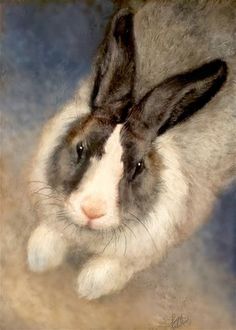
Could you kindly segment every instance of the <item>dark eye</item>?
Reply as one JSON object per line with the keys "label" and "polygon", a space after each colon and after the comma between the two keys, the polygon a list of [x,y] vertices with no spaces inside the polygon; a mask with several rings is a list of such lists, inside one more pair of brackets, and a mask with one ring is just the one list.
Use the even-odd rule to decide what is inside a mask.
{"label": "dark eye", "polygon": [[76,148],[77,154],[77,161],[78,163],[81,159],[84,152],[84,147],[82,143],[78,143],[80,144],[77,144]]}
{"label": "dark eye", "polygon": [[143,171],[145,166],[144,167],[144,163],[142,159],[141,161],[138,162],[136,166],[135,171],[133,175],[133,179]]}

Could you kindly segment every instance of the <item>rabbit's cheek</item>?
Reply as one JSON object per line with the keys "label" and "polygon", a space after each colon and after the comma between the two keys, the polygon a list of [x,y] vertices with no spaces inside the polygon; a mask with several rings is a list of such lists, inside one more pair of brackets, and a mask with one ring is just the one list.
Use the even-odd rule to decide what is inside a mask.
{"label": "rabbit's cheek", "polygon": [[86,217],[85,216],[82,212],[81,205],[81,199],[78,193],[72,193],[70,197],[66,200],[65,204],[65,208],[72,221],[73,222],[78,225],[86,225],[87,221]]}

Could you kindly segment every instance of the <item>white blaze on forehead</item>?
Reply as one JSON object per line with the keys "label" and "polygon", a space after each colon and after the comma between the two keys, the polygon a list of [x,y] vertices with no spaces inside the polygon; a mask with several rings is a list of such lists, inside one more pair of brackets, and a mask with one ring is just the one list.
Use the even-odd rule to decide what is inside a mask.
{"label": "white blaze on forehead", "polygon": [[113,186],[116,184],[117,186],[122,175],[123,169],[123,164],[121,161],[122,151],[122,147],[120,141],[120,135],[121,125],[117,125],[116,127],[106,142],[104,149],[104,153],[101,159],[94,158],[91,167],[88,171],[86,178],[82,183],[83,187],[83,190],[91,190],[94,192],[99,191],[106,195],[107,195],[108,191],[115,191],[117,187]]}
{"label": "white blaze on forehead", "polygon": [[[82,222],[83,214],[82,210],[84,201],[92,200],[91,201],[97,208],[100,204],[103,209],[106,204],[106,214],[100,219],[94,220],[94,225],[100,225],[101,227],[114,225],[119,223],[119,219],[118,216],[119,212],[117,204],[118,192],[118,185],[123,173],[123,164],[121,160],[122,152],[122,148],[120,140],[120,133],[122,125],[117,125],[105,144],[104,149],[104,153],[101,159],[93,158],[89,167],[76,191],[72,193],[69,199],[69,204],[73,210],[74,215],[78,216],[77,221],[81,223],[86,223],[86,218]],[[96,205],[96,200],[99,205]]]}
{"label": "white blaze on forehead", "polygon": [[121,160],[122,152],[122,147],[120,141],[120,133],[122,125],[120,124],[121,125],[117,125],[110,137],[108,139],[105,145],[104,163],[106,163],[106,165],[111,167],[112,169],[116,170],[116,174],[121,174],[123,167]]}

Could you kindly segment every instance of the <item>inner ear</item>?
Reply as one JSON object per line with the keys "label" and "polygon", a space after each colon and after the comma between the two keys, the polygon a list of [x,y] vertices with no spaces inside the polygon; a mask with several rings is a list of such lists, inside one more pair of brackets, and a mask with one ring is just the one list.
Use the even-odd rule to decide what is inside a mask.
{"label": "inner ear", "polygon": [[133,17],[132,13],[127,10],[122,10],[116,16],[113,29],[114,29],[113,34],[113,35],[116,40],[117,44],[122,43],[125,47],[130,47],[130,42],[132,45],[133,41]]}
{"label": "inner ear", "polygon": [[227,76],[227,66],[224,61],[217,59],[188,72],[171,77],[160,84],[147,93],[139,103],[132,110],[129,119],[131,128],[142,132],[141,134],[150,136],[154,139],[158,135],[162,134],[167,130],[190,117],[208,103],[216,94],[219,91],[226,80]]}
{"label": "inner ear", "polygon": [[128,9],[123,9],[118,11],[111,21],[107,32],[99,50],[95,67],[95,75],[94,84],[91,96],[91,107],[92,111],[96,111],[105,112],[111,116],[116,116],[118,121],[123,115],[123,110],[131,106],[132,100],[132,93],[135,70],[134,51],[133,20],[133,15]]}
{"label": "inner ear", "polygon": [[219,91],[223,85],[227,78],[227,66],[225,62],[221,60],[215,60],[185,74],[180,75],[175,78],[176,83],[182,85],[180,90],[175,97],[170,105],[170,115],[167,121],[159,128],[158,133],[159,135],[164,133],[167,130],[179,123],[186,120],[190,117],[196,112],[205,106]]}

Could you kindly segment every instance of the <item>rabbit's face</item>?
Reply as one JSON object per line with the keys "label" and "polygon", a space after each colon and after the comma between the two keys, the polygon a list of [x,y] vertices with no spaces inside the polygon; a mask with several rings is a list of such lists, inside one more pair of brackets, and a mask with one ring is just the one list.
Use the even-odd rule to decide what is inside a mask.
{"label": "rabbit's face", "polygon": [[157,194],[160,165],[160,160],[153,145],[145,145],[127,129],[126,125],[113,123],[107,118],[89,114],[80,119],[69,127],[67,132],[53,152],[48,162],[47,173],[47,180],[55,195],[59,194],[61,203],[61,211],[68,221],[76,225],[85,227],[89,229],[100,230],[116,227],[127,221],[139,221],[144,218],[154,202]]}
{"label": "rabbit's face", "polygon": [[149,212],[153,210],[161,185],[161,170],[163,165],[156,146],[156,137],[181,121],[185,120],[212,98],[225,81],[227,72],[225,63],[217,59],[192,71],[169,78],[146,94],[140,102],[129,109],[126,116],[113,116],[107,107],[100,108],[85,115],[74,122],[68,128],[49,158],[46,171],[48,185],[53,189],[53,193],[60,202],[60,212],[69,223],[91,230],[105,230],[120,226],[127,222],[143,222]]}

